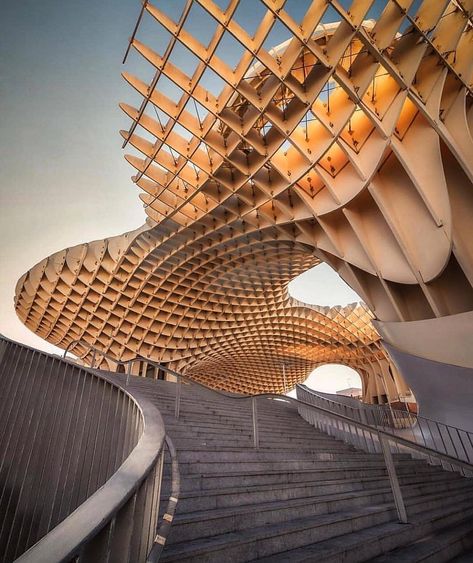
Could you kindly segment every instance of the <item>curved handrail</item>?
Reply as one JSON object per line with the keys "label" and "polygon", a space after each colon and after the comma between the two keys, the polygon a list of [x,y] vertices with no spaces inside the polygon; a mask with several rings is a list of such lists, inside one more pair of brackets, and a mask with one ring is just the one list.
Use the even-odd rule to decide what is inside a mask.
{"label": "curved handrail", "polygon": [[[417,438],[425,440],[424,430],[432,431],[432,426],[436,431],[436,435],[442,437],[442,430],[453,444],[451,449],[455,449],[454,440],[455,434],[457,443],[462,445],[463,452],[468,459],[469,463],[473,461],[473,433],[465,429],[460,428],[413,413],[389,408],[389,410],[382,411],[382,415],[390,415],[398,416],[398,414],[409,416],[415,421],[410,429],[417,430]],[[378,407],[385,407],[383,405],[369,405],[363,406],[359,409],[325,398],[313,390],[303,385],[297,385],[298,388],[312,396],[327,403],[331,403],[343,408],[346,412],[347,408],[361,414],[366,422],[366,416],[379,413]],[[468,438],[468,446],[466,449],[461,437],[463,435]],[[378,421],[373,420],[373,426],[387,426],[381,421],[378,425]],[[397,429],[400,433],[407,429],[407,427]],[[447,449],[447,445],[443,444],[444,448]],[[394,426],[394,432],[397,427]],[[391,428],[393,426],[387,425]],[[413,435],[415,439],[415,433]]]}
{"label": "curved handrail", "polygon": [[[326,401],[340,406],[341,407],[346,407],[351,408],[357,410],[357,407],[351,405],[347,403],[343,403],[330,398],[328,398],[324,395],[329,395],[329,393],[327,393],[321,394],[321,393],[309,388],[305,385],[303,383],[301,384],[296,384],[296,387],[300,387],[310,392],[316,396]],[[360,401],[357,402],[361,405],[367,404]],[[333,395],[336,396],[338,395]]]}
{"label": "curved handrail", "polygon": [[[347,408],[354,410],[362,410],[367,407],[372,409],[385,408],[387,407],[387,404],[378,405],[370,403],[365,403],[361,400],[353,399],[354,404],[345,403],[328,398],[327,395],[331,395],[334,397],[338,397],[338,395],[332,395],[332,393],[322,393],[313,389],[311,389],[302,383],[297,383],[295,387],[300,387],[326,402],[331,403],[340,407]],[[413,416],[417,416],[417,413],[407,410],[403,410],[399,409],[389,406],[389,410],[403,414],[408,414]]]}
{"label": "curved handrail", "polygon": [[[176,450],[170,437],[167,434],[164,439],[171,458],[172,475],[171,484],[171,494],[168,501],[168,506],[165,514],[155,536],[152,547],[147,558],[147,563],[156,563],[159,559],[167,539],[179,498],[180,490],[180,475]],[[62,358],[65,359],[68,351],[77,344],[88,347],[101,355],[117,364],[124,365],[131,365],[136,361],[146,361],[150,364],[150,360],[139,357],[126,361],[116,360],[109,355],[101,351],[97,348],[89,344],[78,340],[71,342],[65,350]],[[193,381],[164,366],[159,365],[159,368],[165,370],[179,378],[183,377],[189,381]],[[152,363],[158,368],[156,363]]]}
{"label": "curved handrail", "polygon": [[117,364],[124,365],[130,365],[137,361],[149,363],[155,367],[164,371],[177,378],[178,381],[182,379],[213,393],[235,400],[258,399],[272,399],[283,400],[292,404],[312,409],[320,413],[329,418],[333,418],[340,422],[350,424],[361,430],[373,433],[399,445],[413,449],[429,457],[436,457],[449,464],[469,471],[473,471],[473,464],[451,456],[445,453],[432,449],[427,446],[416,443],[394,434],[348,417],[331,411],[322,407],[313,405],[305,401],[284,395],[273,393],[263,393],[252,395],[231,395],[219,390],[213,389],[148,358],[140,356],[125,361],[121,360],[117,360],[90,344],[79,340],[70,342],[64,353],[65,355],[74,345],[79,344],[90,349]]}
{"label": "curved handrail", "polygon": [[[344,409],[350,409],[354,411],[361,411],[363,407],[357,407],[337,401],[328,398],[307,387],[303,384],[296,384],[296,388],[300,388],[304,390],[309,392],[318,398],[326,402],[337,406],[337,408]],[[361,406],[365,403],[360,403]]]}
{"label": "curved handrail", "polygon": [[[80,366],[83,370],[112,384],[126,394],[139,410],[143,420],[143,431],[136,445],[124,462],[103,485],[68,516],[19,557],[15,560],[22,563],[48,563],[68,560],[76,555],[85,544],[94,537],[130,498],[153,469],[156,461],[162,450],[165,438],[164,425],[160,412],[150,401],[144,398],[138,401],[122,386],[85,366]],[[20,344],[26,348],[55,359],[57,356]],[[77,364],[64,358],[60,361],[77,366]],[[15,341],[5,338],[5,340],[17,345]]]}
{"label": "curved handrail", "polygon": [[418,421],[415,415],[409,411],[400,410],[394,408],[390,405],[383,405],[363,403],[358,401],[356,405],[337,401],[309,388],[302,384],[297,384],[296,388],[308,393],[322,403],[347,415],[347,416],[367,422],[367,417],[375,418],[379,420],[372,420],[373,425],[396,429],[401,428],[405,429],[414,427]]}
{"label": "curved handrail", "polygon": [[[78,340],[74,340],[68,345],[63,354],[63,358],[65,358],[67,353],[78,344],[91,350],[96,352],[99,355],[118,365],[129,366],[136,362],[145,362],[167,373],[172,376],[203,388],[203,389],[208,390],[221,395],[227,398],[236,399],[245,399],[260,396],[258,395],[242,395],[240,396],[216,389],[211,388],[189,377],[151,359],[143,356],[136,356],[133,358],[126,360],[119,360],[104,352],[89,343]],[[286,397],[283,395],[273,394],[278,397]],[[94,368],[90,365],[90,369],[100,370],[98,368]],[[131,375],[128,371],[126,375]]]}
{"label": "curved handrail", "polygon": [[[367,408],[375,410],[382,409],[386,409],[387,405],[385,404],[372,404],[360,402],[360,407],[354,406],[330,399],[308,387],[303,384],[297,384],[296,386],[327,402],[332,403],[340,407],[347,408],[358,411],[362,411]],[[390,406],[389,407],[389,411],[386,410],[386,412],[392,411],[397,414],[409,416],[418,419],[427,421],[436,424],[441,424],[460,432],[463,432],[467,434],[472,434],[470,431],[456,426],[446,424],[434,419],[420,415],[416,412],[412,412],[408,410],[403,410]]]}
{"label": "curved handrail", "polygon": [[[296,387],[299,387],[326,402],[334,404],[341,408],[345,408],[351,409],[355,411],[361,411],[367,408],[376,410],[380,408],[383,409],[388,405],[382,404],[374,404],[366,403],[361,401],[357,401],[358,405],[353,405],[332,399],[325,396],[330,394],[328,393],[321,394],[321,393],[309,388],[303,384],[296,384]],[[391,406],[389,406],[389,411],[393,411],[396,413],[417,417],[417,413],[406,410],[402,410]]]}
{"label": "curved handrail", "polygon": [[172,524],[180,494],[180,476],[177,453],[173,443],[169,436],[166,435],[165,440],[171,459],[171,494],[169,498],[167,508],[153,542],[153,545],[147,557],[146,563],[157,563],[163,550]]}
{"label": "curved handrail", "polygon": [[[422,445],[386,431],[334,412],[294,398],[271,393],[265,393],[254,395],[231,396],[220,391],[210,388],[145,357],[138,357],[125,361],[117,360],[89,344],[78,341],[81,345],[93,350],[93,364],[97,352],[117,364],[127,365],[127,384],[132,364],[137,361],[145,362],[174,376],[177,380],[176,391],[175,416],[179,418],[180,403],[181,381],[186,380],[212,393],[234,399],[252,399],[252,414],[254,447],[259,448],[259,437],[257,407],[257,399],[283,400],[296,405],[299,412],[302,416],[300,408],[310,409],[318,414],[320,419],[318,425],[323,427],[323,418],[331,420],[330,430],[336,434],[340,431],[339,424],[348,432],[341,432],[343,440],[350,441],[363,449],[358,433],[360,430],[365,443],[364,446],[370,451],[365,433],[367,432],[372,445],[373,451],[380,451],[383,455],[398,516],[400,522],[407,523],[408,517],[392,454],[392,442],[399,452],[403,449],[413,450],[429,460],[436,459],[443,465],[447,463],[453,471],[455,468],[465,475],[473,475],[473,464],[451,456],[447,453],[432,449],[425,444]],[[75,345],[74,340],[66,349],[65,354]]]}

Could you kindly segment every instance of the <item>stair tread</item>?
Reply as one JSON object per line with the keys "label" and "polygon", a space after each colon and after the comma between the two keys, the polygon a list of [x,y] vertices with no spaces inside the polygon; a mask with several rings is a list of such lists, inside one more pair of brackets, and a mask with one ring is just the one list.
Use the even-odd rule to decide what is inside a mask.
{"label": "stair tread", "polygon": [[[357,549],[362,550],[365,543],[370,557],[376,562],[418,560],[436,549],[429,539],[433,529],[442,530],[443,542],[436,541],[438,549],[462,537],[461,532],[469,533],[469,522],[462,523],[462,514],[473,513],[473,482],[405,454],[394,455],[410,523],[406,525],[395,522],[395,508],[382,454],[370,454],[316,429],[301,417],[293,404],[262,400],[258,402],[258,419],[260,434],[260,449],[254,450],[252,442],[251,406],[247,398],[234,399],[186,385],[181,388],[181,418],[174,419],[175,383],[147,381],[132,378],[130,389],[145,396],[161,410],[167,431],[176,443],[183,486],[174,521],[177,542],[166,545],[161,561],[218,561],[235,556],[235,561],[254,559],[271,562],[345,561],[346,552],[352,550],[349,561],[361,561]],[[403,554],[419,554],[419,559],[402,559]],[[457,521],[461,522],[450,533],[448,526]],[[390,550],[383,558],[378,555]]]}
{"label": "stair tread", "polygon": [[[215,496],[262,492],[275,489],[274,484],[267,484],[265,485],[249,485],[238,487],[233,487],[214,489],[208,489],[182,492],[180,498],[191,498],[199,496],[203,493],[207,496]],[[387,486],[377,489],[361,489],[351,492],[319,494],[316,498],[322,499],[331,498],[335,499],[339,497],[347,499],[350,495],[355,496],[360,496],[378,493],[384,493],[392,491],[388,483]],[[284,489],[295,490],[310,487],[322,487],[329,483],[318,481],[310,481],[291,483],[283,483],[276,485],[279,490]],[[466,489],[471,487],[473,491],[473,483],[469,484],[460,482]],[[412,487],[419,484],[409,484],[402,487]],[[333,484],[339,484],[339,481],[334,481]]]}
{"label": "stair tread", "polygon": [[319,526],[331,524],[344,520],[352,519],[362,515],[371,514],[385,510],[385,506],[382,505],[378,506],[361,507],[357,510],[353,510],[319,515],[292,520],[288,522],[258,526],[250,529],[241,530],[218,535],[207,538],[203,538],[180,543],[170,544],[166,546],[163,561],[173,553],[184,555],[187,553],[194,554],[200,553],[209,549],[216,549],[222,547],[226,547],[236,543],[256,541],[256,540],[277,535],[282,532],[289,533],[293,531],[313,528]]}
{"label": "stair tread", "polygon": [[[398,522],[389,522],[338,536],[326,540],[258,559],[262,563],[283,563],[289,561],[292,563],[298,563],[304,561],[326,560],[330,556],[354,549],[366,542],[375,541],[391,536],[396,533],[401,533],[408,529],[416,526],[434,518],[446,517],[450,514],[457,512],[457,505],[449,511],[441,510],[427,511],[413,516],[408,524],[402,524]],[[370,561],[395,561],[392,559],[379,559],[376,557]],[[399,559],[400,562],[413,561],[419,561],[412,557],[411,559]],[[469,507],[471,511],[471,505]]]}
{"label": "stair tread", "polygon": [[[162,560],[165,561],[173,556],[186,557],[230,547],[240,543],[249,543],[276,536],[311,529],[382,512],[394,508],[387,503],[374,506],[363,506],[356,509],[295,519],[286,522],[259,526],[247,529],[230,532],[206,538],[201,538],[184,542],[167,545]],[[440,518],[445,517],[449,514],[457,512],[458,503],[454,503],[450,509],[426,510],[412,517],[411,523],[403,524],[396,522],[390,522],[364,528],[347,534],[337,535],[332,538],[264,558],[258,559],[262,561],[287,562],[295,562],[299,560],[299,556],[317,555],[317,559],[321,560],[335,551],[346,550],[352,542],[355,547],[363,541],[368,541],[400,531],[404,531],[433,517]]]}
{"label": "stair tread", "polygon": [[[337,493],[333,493],[313,495],[290,499],[253,503],[235,506],[217,508],[187,512],[182,514],[178,514],[175,518],[175,522],[183,522],[200,521],[204,518],[207,520],[216,519],[233,514],[238,514],[255,511],[275,510],[289,506],[296,506],[311,503],[336,501],[341,499],[354,498],[376,494],[384,494],[392,492],[389,486],[388,487],[373,489],[362,489]],[[431,493],[429,494],[421,494],[406,496],[405,500],[406,504],[414,504],[418,501],[430,501],[442,498],[442,495],[437,493]],[[185,493],[181,493],[181,498],[188,498]],[[200,492],[211,493],[214,491],[199,491]],[[392,508],[394,504],[390,503],[387,505]],[[471,490],[473,495],[473,486]],[[461,491],[464,492],[462,487]]]}
{"label": "stair tread", "polygon": [[[254,476],[277,475],[314,473],[321,474],[326,473],[331,474],[334,470],[334,468],[329,468],[327,469],[295,469],[291,470],[277,469],[237,471],[219,472],[212,472],[198,473],[186,475],[183,477],[196,478],[208,478],[231,477]],[[455,475],[457,474],[444,475],[440,472],[436,473],[425,472],[426,473],[432,475],[440,475],[449,480],[461,479]],[[385,476],[381,476],[377,475],[369,477],[359,477],[356,479],[367,480],[376,480],[384,478],[387,478],[387,472]],[[401,474],[401,477],[417,476],[420,475],[424,476],[424,471],[423,473],[414,472],[414,473]],[[344,467],[340,467],[337,471],[355,471],[352,469],[347,469]],[[343,479],[331,479],[333,482],[338,482]],[[347,481],[352,481],[353,479],[346,478]]]}
{"label": "stair tread", "polygon": [[374,563],[403,563],[406,561],[420,561],[428,556],[435,554],[457,540],[462,538],[467,534],[471,534],[472,539],[471,542],[473,545],[473,519],[469,518],[462,522],[423,537],[416,541],[388,552],[371,560]]}

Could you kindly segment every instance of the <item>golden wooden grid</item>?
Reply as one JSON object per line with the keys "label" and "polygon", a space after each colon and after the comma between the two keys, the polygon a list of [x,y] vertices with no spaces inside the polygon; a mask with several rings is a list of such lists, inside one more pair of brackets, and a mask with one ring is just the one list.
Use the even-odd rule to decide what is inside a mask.
{"label": "golden wooden grid", "polygon": [[[167,362],[209,384],[243,392],[282,389],[282,363],[287,364],[287,382],[301,381],[314,366],[334,360],[353,366],[363,374],[366,399],[403,389],[397,375],[388,374],[388,362],[364,306],[325,310],[303,306],[287,296],[287,282],[303,271],[324,259],[356,290],[380,321],[406,321],[445,316],[473,309],[473,236],[470,217],[473,211],[472,1],[388,0],[377,21],[368,19],[375,2],[356,0],[345,10],[346,2],[314,0],[300,22],[293,19],[284,0],[254,0],[265,11],[254,34],[244,29],[236,16],[240,0],[230,0],[225,10],[210,0],[187,1],[178,21],[157,4],[145,2],[143,14],[171,39],[164,53],[157,53],[140,41],[140,26],[130,45],[152,67],[153,77],[148,83],[126,72],[124,78],[142,98],[139,107],[120,105],[132,121],[129,131],[121,131],[125,144],[136,152],[125,157],[136,170],[133,180],[139,188],[150,222],[139,231],[59,252],[34,267],[18,283],[16,301],[17,314],[28,327],[62,348],[78,337],[122,359],[138,353]],[[206,46],[187,30],[195,9],[205,12],[215,29]],[[192,75],[177,66],[174,54],[179,47],[187,49],[195,64]],[[289,41],[268,50],[265,43],[277,25],[291,35]],[[236,66],[226,61],[221,46],[229,37],[242,53]],[[224,84],[218,93],[208,88],[209,73]],[[323,25],[327,10],[335,10],[341,21]]]}

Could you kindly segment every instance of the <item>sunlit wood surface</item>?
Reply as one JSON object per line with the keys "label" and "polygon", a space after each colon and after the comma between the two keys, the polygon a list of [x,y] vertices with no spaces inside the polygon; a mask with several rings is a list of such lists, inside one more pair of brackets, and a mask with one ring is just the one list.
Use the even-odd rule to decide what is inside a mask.
{"label": "sunlit wood surface", "polygon": [[[338,361],[358,369],[365,379],[365,398],[404,391],[400,382],[393,379],[366,306],[327,309],[305,306],[287,296],[287,282],[321,260],[328,262],[358,293],[380,321],[408,321],[446,316],[473,310],[473,217],[472,1],[388,0],[376,21],[371,19],[375,3],[367,0],[348,2],[313,0],[300,19],[294,20],[294,2],[279,0],[230,1],[226,8],[209,0],[188,1],[181,14],[169,13],[169,4],[147,2],[129,50],[149,65],[150,81],[124,72],[140,103],[120,105],[132,123],[121,133],[149,221],[138,231],[60,251],[39,263],[17,282],[16,309],[21,320],[38,335],[63,348],[73,339],[82,339],[122,359],[140,354],[167,362],[210,385],[243,392],[283,389],[283,363],[288,385],[303,380],[315,365]],[[139,38],[146,21],[169,38],[167,49],[158,53]],[[238,11],[251,5],[255,11],[256,29],[245,29]],[[191,25],[197,14],[209,20],[202,34]],[[282,44],[268,44],[280,28],[290,38]],[[337,14],[338,23],[322,24],[329,10]]]}

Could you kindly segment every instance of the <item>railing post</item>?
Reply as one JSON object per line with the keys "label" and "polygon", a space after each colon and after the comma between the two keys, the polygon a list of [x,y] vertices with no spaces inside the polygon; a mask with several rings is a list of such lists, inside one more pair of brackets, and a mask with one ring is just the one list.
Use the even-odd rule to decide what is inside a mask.
{"label": "railing post", "polygon": [[131,361],[129,361],[127,365],[126,375],[127,373],[126,382],[126,386],[128,386],[133,362]]}
{"label": "railing post", "polygon": [[389,439],[386,439],[382,433],[378,432],[378,436],[380,443],[384,459],[387,469],[391,487],[397,512],[398,518],[401,523],[408,523],[407,513],[404,502],[395,467],[391,450],[390,451]]}
{"label": "railing post", "polygon": [[175,418],[178,419],[179,417],[180,411],[181,391],[181,378],[177,378],[176,385],[175,409]]}
{"label": "railing post", "polygon": [[253,431],[254,445],[255,449],[259,449],[259,432],[258,428],[257,411],[257,401],[256,397],[252,397],[252,411]]}
{"label": "railing post", "polygon": [[95,366],[96,354],[96,350],[97,349],[93,348],[91,364],[91,368],[94,368]]}

